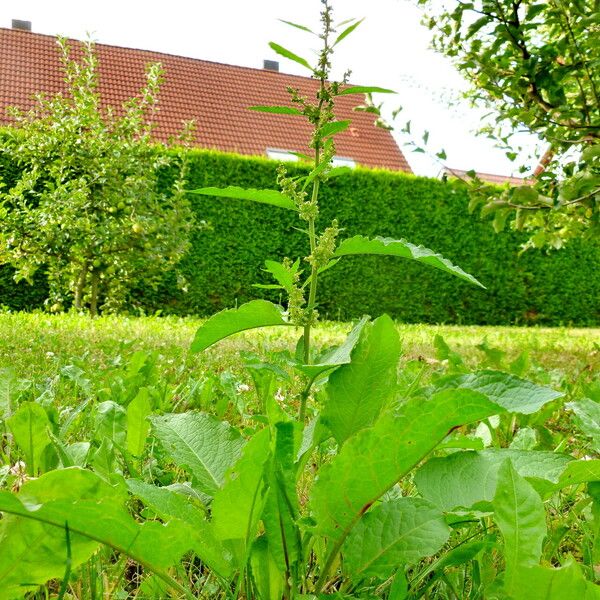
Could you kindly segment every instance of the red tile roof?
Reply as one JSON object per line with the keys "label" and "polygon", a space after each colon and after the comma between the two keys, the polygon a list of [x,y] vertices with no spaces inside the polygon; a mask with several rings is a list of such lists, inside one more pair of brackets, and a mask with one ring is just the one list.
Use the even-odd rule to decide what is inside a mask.
{"label": "red tile roof", "polygon": [[[195,145],[250,155],[265,155],[267,147],[306,153],[311,129],[301,117],[260,113],[247,110],[248,105],[290,105],[287,86],[297,87],[302,95],[314,97],[318,83],[313,79],[264,70],[228,65],[149,51],[97,44],[96,48],[99,65],[99,88],[103,103],[118,107],[128,98],[137,94],[145,82],[144,69],[148,63],[160,62],[165,70],[164,82],[160,90],[159,110],[155,118],[155,139],[165,141],[181,132],[183,121],[196,120]],[[27,109],[33,105],[32,95],[38,92],[56,93],[65,90],[55,37],[29,32],[0,28],[0,123],[10,123],[5,110],[9,105]],[[375,126],[372,114],[352,110],[364,98],[350,95],[336,99],[336,114],[338,119],[352,119],[352,128],[336,137],[337,156],[353,158],[359,165],[411,172],[410,168],[390,133]],[[73,57],[78,57],[80,43],[72,41]]]}
{"label": "red tile roof", "polygon": [[[477,178],[484,182],[501,185],[506,184],[517,186],[528,185],[532,183],[531,179],[519,177],[499,175],[479,172],[474,173]],[[450,168],[447,167],[443,169],[443,173],[450,177],[455,177],[467,181],[471,181],[472,178],[469,176],[468,171]]]}

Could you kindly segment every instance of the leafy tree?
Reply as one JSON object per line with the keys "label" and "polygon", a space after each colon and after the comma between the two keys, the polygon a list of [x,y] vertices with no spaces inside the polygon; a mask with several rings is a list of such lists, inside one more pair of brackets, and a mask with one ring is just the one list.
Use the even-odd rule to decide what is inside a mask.
{"label": "leafy tree", "polygon": [[[30,280],[38,269],[46,270],[51,294],[46,303],[55,311],[71,304],[78,310],[87,310],[94,315],[100,310],[115,310],[132,297],[132,288],[153,285],[164,271],[174,267],[187,248],[192,214],[184,195],[185,162],[175,154],[168,158],[151,143],[151,118],[156,108],[162,73],[159,63],[147,67],[146,84],[138,96],[130,99],[118,108],[107,107],[101,100],[98,87],[97,60],[92,42],[83,43],[83,56],[79,62],[71,58],[69,46],[64,39],[59,39],[60,58],[68,93],[51,96],[37,95],[34,109],[26,112],[11,107],[16,127],[9,129],[0,142],[3,163],[17,165],[17,180],[0,182],[0,264],[10,264],[16,269],[15,280]],[[174,161],[179,161],[178,176],[167,193],[158,186],[161,169]]]}
{"label": "leafy tree", "polygon": [[598,23],[599,0],[499,0],[453,1],[443,6],[431,0],[418,0],[429,11],[427,24],[434,33],[434,48],[453,59],[458,69],[472,85],[467,95],[475,105],[491,108],[492,121],[481,130],[504,147],[509,158],[516,160],[519,149],[513,142],[514,132],[526,130],[536,135],[548,146],[534,174],[534,184],[510,188],[501,195],[475,181],[477,192],[474,196],[473,207],[483,204],[482,214],[494,214],[494,226],[500,230],[509,219],[516,228],[535,232],[529,245],[559,247],[571,237],[597,234],[600,230],[600,27]]}

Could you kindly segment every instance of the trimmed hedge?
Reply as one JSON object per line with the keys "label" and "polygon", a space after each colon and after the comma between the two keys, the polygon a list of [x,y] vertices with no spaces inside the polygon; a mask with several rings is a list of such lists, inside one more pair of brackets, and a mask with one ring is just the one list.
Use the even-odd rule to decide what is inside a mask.
{"label": "trimmed hedge", "polygon": [[[530,251],[518,256],[524,235],[512,232],[496,235],[489,224],[467,214],[467,193],[455,183],[378,170],[357,169],[322,185],[320,223],[324,228],[335,215],[348,236],[360,233],[371,236],[403,237],[412,242],[432,248],[477,277],[488,289],[483,291],[442,272],[409,261],[385,257],[347,257],[320,279],[319,299],[321,316],[333,319],[348,319],[362,315],[387,313],[404,322],[480,324],[529,324],[590,326],[600,324],[600,244],[576,241],[562,251]],[[167,275],[157,290],[136,290],[134,304],[147,312],[206,315],[260,296],[279,301],[279,294],[251,287],[253,283],[272,283],[262,270],[265,258],[279,259],[308,254],[306,237],[294,228],[302,226],[291,211],[241,201],[190,195],[199,225],[194,235],[192,249],[181,265],[189,285],[186,293],[177,289],[174,275]],[[190,188],[233,185],[258,188],[275,188],[277,162],[202,150],[190,150]],[[0,303],[16,309],[30,309],[40,295],[39,288],[24,295],[23,289],[7,284],[6,268],[0,275]],[[301,173],[305,168],[291,163],[288,171]],[[165,186],[171,176],[167,171],[164,176]]]}

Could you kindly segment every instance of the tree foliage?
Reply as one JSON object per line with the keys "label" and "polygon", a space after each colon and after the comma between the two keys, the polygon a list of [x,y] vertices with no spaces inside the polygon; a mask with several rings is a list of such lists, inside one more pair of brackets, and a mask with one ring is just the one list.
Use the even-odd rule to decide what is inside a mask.
{"label": "tree foliage", "polygon": [[129,297],[133,283],[139,289],[152,285],[165,270],[174,266],[187,248],[192,218],[183,190],[186,167],[182,161],[168,193],[158,192],[159,171],[180,159],[158,151],[150,141],[152,115],[156,109],[162,74],[160,64],[148,66],[145,85],[138,95],[117,108],[106,106],[99,94],[97,60],[92,42],[83,43],[81,60],[73,60],[67,41],[58,39],[60,55],[67,93],[51,96],[37,95],[34,108],[26,112],[15,108],[9,109],[17,125],[1,138],[0,147],[4,163],[16,164],[20,172],[18,180],[0,188],[0,263],[11,264],[16,270],[15,280],[30,280],[38,269],[46,270],[50,287],[49,304],[55,311],[72,304],[77,310],[115,310]]}
{"label": "tree foliage", "polygon": [[508,219],[515,228],[534,232],[529,245],[559,247],[570,238],[584,234],[595,235],[600,231],[600,29],[598,24],[599,0],[478,0],[471,2],[460,0],[441,5],[430,0],[418,0],[429,11],[427,24],[434,33],[434,47],[453,59],[459,70],[472,85],[467,94],[474,104],[491,109],[491,120],[481,131],[496,140],[513,161],[520,151],[513,141],[514,132],[525,130],[538,136],[548,146],[534,174],[534,184],[508,188],[501,196],[476,181],[473,208],[483,204],[482,214],[493,214],[495,229],[501,229]]}

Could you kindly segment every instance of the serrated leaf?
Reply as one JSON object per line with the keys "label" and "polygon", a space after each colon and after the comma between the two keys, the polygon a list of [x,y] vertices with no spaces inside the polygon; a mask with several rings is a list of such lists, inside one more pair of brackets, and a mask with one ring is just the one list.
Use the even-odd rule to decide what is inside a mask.
{"label": "serrated leaf", "polygon": [[0,537],[3,543],[0,558],[0,597],[20,597],[28,589],[21,584],[41,584],[52,578],[62,578],[65,572],[67,555],[65,525],[69,527],[72,567],[84,562],[103,544],[143,565],[148,571],[157,573],[160,577],[181,592],[181,586],[172,580],[166,571],[189,548],[184,530],[171,523],[165,525],[154,522],[140,524],[130,517],[123,505],[124,495],[91,472],[74,468],[49,472],[38,479],[26,483],[18,495],[0,490],[0,510],[4,515],[0,522]]}
{"label": "serrated leaf", "polygon": [[292,107],[284,106],[275,106],[262,105],[260,106],[250,106],[246,108],[253,111],[260,112],[275,114],[294,115],[302,115],[302,112],[296,108]]}
{"label": "serrated leaf", "polygon": [[234,309],[226,309],[210,317],[197,331],[191,346],[191,352],[200,352],[217,342],[236,333],[255,328],[271,326],[288,326],[293,325],[284,319],[283,308],[264,300],[254,300]]}
{"label": "serrated leaf", "polygon": [[296,206],[290,198],[278,191],[269,189],[260,190],[251,188],[243,188],[236,186],[229,186],[225,188],[209,187],[201,188],[194,190],[189,190],[189,193],[219,197],[248,200],[259,203],[266,204],[290,210],[297,210]]}
{"label": "serrated leaf", "polygon": [[541,498],[531,485],[517,473],[510,460],[506,460],[499,469],[498,478],[498,483],[493,503],[495,521],[502,534],[504,541],[504,553],[506,568],[504,576],[504,586],[510,596],[518,590],[518,579],[517,572],[520,567],[534,566],[539,563],[542,551],[542,544],[547,532],[544,507]]}
{"label": "serrated leaf", "polygon": [[433,393],[443,389],[468,389],[481,392],[508,411],[523,414],[533,414],[546,404],[563,396],[563,393],[546,386],[542,386],[509,374],[500,371],[485,370],[461,375],[451,375],[442,377],[430,388]]}
{"label": "serrated leaf", "polygon": [[344,569],[348,577],[357,582],[368,577],[387,578],[404,565],[414,564],[424,557],[434,555],[447,541],[450,531],[438,509],[427,501],[417,498],[402,498],[380,504],[364,515],[353,530],[343,547]]}
{"label": "serrated leaf", "polygon": [[340,91],[338,95],[362,94],[383,93],[390,94],[394,94],[398,93],[393,90],[385,88],[373,86],[349,86]]}
{"label": "serrated leaf", "polygon": [[431,458],[416,472],[414,480],[421,495],[445,512],[450,512],[457,509],[469,509],[490,510],[496,492],[500,467],[507,459],[511,460],[517,472],[523,477],[535,482],[539,480],[548,484],[542,487],[553,488],[558,484],[563,474],[573,460],[570,456],[553,452],[527,451],[507,449],[489,449],[480,451],[456,452],[448,456]]}
{"label": "serrated leaf", "polygon": [[371,239],[359,235],[343,241],[335,251],[334,256],[359,255],[389,255],[418,261],[442,270],[485,289],[483,285],[472,276],[453,264],[442,256],[425,247],[412,244],[402,239],[395,239],[378,237]]}
{"label": "serrated leaf", "polygon": [[331,430],[339,444],[343,444],[348,438],[358,431],[373,424],[395,392],[396,372],[401,351],[399,335],[391,318],[385,315],[370,323],[366,323],[361,330],[358,342],[351,351],[351,361],[338,368],[329,378],[326,388],[326,400],[321,415],[322,422]]}
{"label": "serrated leaf", "polygon": [[312,71],[312,68],[306,59],[303,58],[289,50],[278,44],[274,42],[269,42],[269,46],[278,54],[303,66]]}
{"label": "serrated leaf", "polygon": [[363,18],[353,23],[345,29],[339,34],[334,43],[333,46],[337,45],[339,43],[354,31],[364,20]]}
{"label": "serrated leaf", "polygon": [[270,260],[265,260],[266,270],[272,275],[282,288],[291,293],[294,283],[295,283],[294,276],[298,271],[300,263],[299,259],[296,260],[291,269],[286,268],[283,264]]}
{"label": "serrated leaf", "polygon": [[245,442],[237,430],[228,424],[204,413],[193,412],[178,414],[169,414],[150,417],[153,431],[177,465],[187,470],[193,475],[195,483],[200,490],[211,497],[224,483],[226,471],[238,460]]}
{"label": "serrated leaf", "polygon": [[46,447],[52,443],[47,430],[50,425],[47,415],[43,407],[34,402],[24,402],[18,409],[6,422],[18,447],[22,451],[27,468],[27,473],[31,476],[37,476],[39,471],[44,467],[42,459]]}

